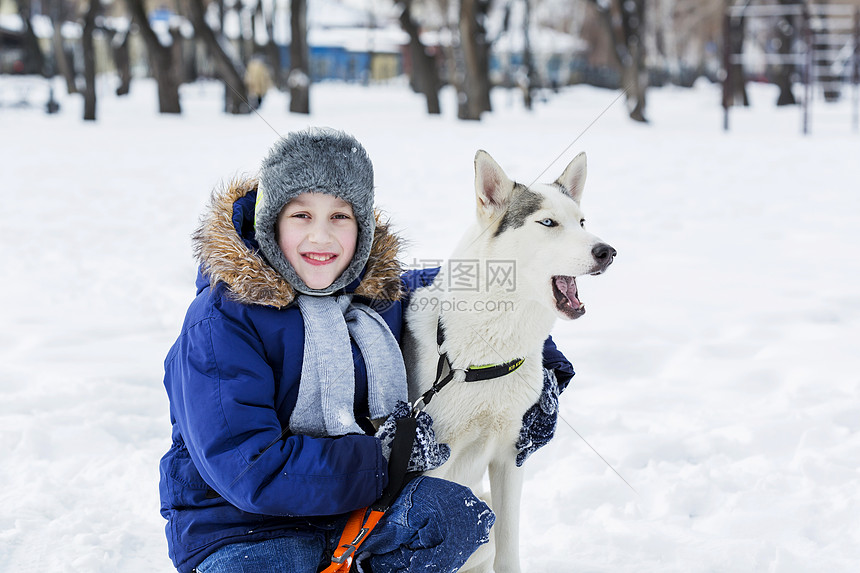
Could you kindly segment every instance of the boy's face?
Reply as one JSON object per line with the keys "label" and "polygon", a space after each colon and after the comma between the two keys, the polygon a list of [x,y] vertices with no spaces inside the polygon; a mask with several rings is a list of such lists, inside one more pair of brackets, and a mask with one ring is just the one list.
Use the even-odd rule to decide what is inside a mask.
{"label": "boy's face", "polygon": [[278,244],[288,261],[307,286],[312,289],[323,289],[331,285],[349,265],[355,253],[358,229],[351,205],[342,199],[323,193],[306,192],[291,200],[279,214],[277,225]]}

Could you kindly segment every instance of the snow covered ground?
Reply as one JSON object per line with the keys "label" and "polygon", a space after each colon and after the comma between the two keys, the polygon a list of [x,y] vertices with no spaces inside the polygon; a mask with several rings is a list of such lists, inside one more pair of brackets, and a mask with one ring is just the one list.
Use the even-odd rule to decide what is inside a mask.
{"label": "snow covered ground", "polygon": [[[62,114],[48,117],[40,108],[0,107],[0,188],[2,192],[0,359],[0,572],[171,572],[158,507],[158,460],[169,445],[168,405],[161,385],[162,363],[195,290],[189,235],[213,185],[254,170],[277,135],[312,124],[344,128],[363,141],[376,165],[378,201],[410,243],[405,262],[445,258],[473,213],[472,158],[483,147],[518,181],[553,180],[576,152],[588,151],[589,177],[584,203],[591,229],[620,251],[609,273],[579,282],[589,314],[574,323],[557,323],[553,335],[579,371],[565,395],[556,439],[528,461],[521,550],[526,571],[630,572],[854,572],[860,564],[860,176],[860,135],[851,132],[850,105],[815,103],[811,137],[800,136],[800,110],[773,108],[776,93],[768,86],[752,86],[753,109],[732,111],[732,132],[723,133],[718,87],[704,84],[691,91],[669,88],[649,92],[650,127],[630,123],[615,92],[573,87],[526,113],[513,93],[494,92],[496,111],[477,124],[455,120],[453,93],[445,92],[443,117],[425,116],[423,100],[400,84],[367,88],[337,84],[314,85],[310,118],[287,114],[285,97],[273,93],[256,117],[228,117],[219,112],[222,88],[212,83],[184,86],[182,118],[157,115],[154,83],[135,80],[130,98],[118,99],[102,84],[98,123],[82,123],[80,98],[61,97]],[[4,104],[18,98],[15,85],[2,78]],[[43,83],[28,92],[32,103],[44,103]],[[608,111],[568,149],[568,145],[609,105]],[[629,482],[629,488],[577,433]]]}

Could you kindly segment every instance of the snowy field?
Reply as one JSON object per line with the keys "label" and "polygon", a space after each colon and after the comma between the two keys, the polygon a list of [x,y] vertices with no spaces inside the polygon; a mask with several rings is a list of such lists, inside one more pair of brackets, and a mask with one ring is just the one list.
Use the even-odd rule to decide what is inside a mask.
{"label": "snowy field", "polygon": [[[241,174],[252,174],[277,135],[312,124],[346,129],[364,143],[376,165],[378,202],[410,243],[404,262],[446,258],[473,212],[472,161],[476,149],[486,148],[514,179],[530,183],[567,149],[540,179],[553,180],[577,151],[588,151],[589,173],[584,205],[591,229],[620,251],[609,273],[579,282],[589,314],[575,322],[557,323],[553,335],[579,372],[562,400],[562,418],[555,441],[528,460],[521,549],[526,572],[846,572],[860,570],[860,135],[852,132],[849,102],[813,108],[811,137],[800,136],[800,110],[774,108],[775,90],[751,85],[752,109],[733,111],[731,133],[723,133],[718,87],[701,83],[693,91],[670,88],[649,91],[650,127],[629,122],[616,92],[580,87],[568,89],[528,114],[513,93],[494,91],[496,111],[477,124],[454,119],[453,92],[444,92],[444,116],[427,117],[422,100],[400,84],[367,88],[336,83],[313,86],[311,117],[289,115],[285,97],[273,93],[257,116],[229,117],[219,112],[223,87],[210,83],[182,88],[183,117],[158,116],[153,83],[136,79],[129,98],[117,100],[103,83],[96,124],[81,122],[81,98],[62,96],[59,116],[46,116],[41,107],[13,108],[17,88],[4,76],[0,112],[0,187],[2,191],[0,362],[0,572],[171,572],[158,505],[158,461],[169,445],[168,405],[161,382],[162,362],[194,293],[195,266],[188,239],[212,187]],[[28,95],[39,107],[46,99],[40,83]],[[606,114],[569,148],[570,143],[608,107]],[[629,482],[629,488],[577,433]]]}

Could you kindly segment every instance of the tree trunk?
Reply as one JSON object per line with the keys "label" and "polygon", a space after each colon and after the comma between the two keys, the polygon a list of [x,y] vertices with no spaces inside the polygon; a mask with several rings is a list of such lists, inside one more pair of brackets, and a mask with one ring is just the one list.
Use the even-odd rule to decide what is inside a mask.
{"label": "tree trunk", "polygon": [[113,53],[115,64],[119,75],[120,83],[116,90],[117,97],[127,95],[130,91],[131,78],[129,44],[130,32],[127,30],[123,32],[122,40],[118,43],[112,43]]}
{"label": "tree trunk", "polygon": [[23,43],[26,55],[24,70],[26,74],[39,74],[47,77],[45,66],[45,58],[38,41],[32,26],[31,15],[31,4],[29,0],[17,0],[18,12],[23,24]]}
{"label": "tree trunk", "polygon": [[203,0],[189,0],[190,18],[196,34],[204,43],[214,61],[217,72],[225,84],[225,103],[227,112],[233,114],[246,114],[252,112],[247,100],[247,92],[241,72],[219,42],[215,34],[205,21]]}
{"label": "tree trunk", "polygon": [[[250,46],[250,53],[249,58],[258,54],[260,46],[257,43],[257,26],[258,18],[263,19],[262,0],[256,0],[255,8],[253,12],[250,16],[250,36],[249,40]],[[242,60],[247,64],[247,60]]]}
{"label": "tree trunk", "polygon": [[82,39],[85,87],[84,96],[84,120],[93,121],[96,119],[96,92],[95,83],[96,79],[95,60],[93,41],[93,36],[95,28],[95,19],[100,9],[100,0],[90,0],[89,6],[85,15]]}
{"label": "tree trunk", "polygon": [[426,99],[428,114],[441,114],[439,98],[440,83],[435,58],[428,54],[426,48],[420,40],[419,27],[412,17],[411,12],[412,0],[401,0],[402,11],[400,15],[401,28],[409,35],[409,51],[411,63],[410,82],[415,91],[424,95]]}
{"label": "tree trunk", "polygon": [[478,34],[476,39],[478,62],[479,105],[480,104],[482,111],[491,112],[492,108],[490,97],[491,84],[489,76],[490,54],[490,46],[485,25],[492,0],[477,0],[477,28]]}
{"label": "tree trunk", "polygon": [[182,35],[178,27],[171,27],[169,31],[172,41],[170,48],[172,61],[174,62],[176,82],[180,85],[186,81],[187,81],[184,56],[183,51],[183,40]]}
{"label": "tree trunk", "polygon": [[290,71],[287,83],[290,91],[290,100],[289,111],[293,113],[309,114],[309,88],[311,83],[309,68],[309,48],[307,42],[307,0],[291,0],[291,18]]}
{"label": "tree trunk", "polygon": [[647,69],[645,65],[644,24],[645,0],[615,0],[611,3],[605,3],[600,0],[591,0],[601,17],[614,48],[612,52],[622,72],[622,79],[625,90],[629,117],[635,121],[646,122],[645,111],[648,80]]}
{"label": "tree trunk", "polygon": [[727,89],[724,98],[724,107],[729,107],[735,105],[750,106],[749,100],[746,89],[746,78],[740,58],[743,50],[745,35],[745,17],[736,18],[727,15],[725,18],[726,34],[728,46],[729,61],[726,65],[727,81]]}
{"label": "tree trunk", "polygon": [[224,28],[225,18],[227,9],[225,5],[225,0],[214,0],[218,8],[218,21],[219,25],[218,28],[219,32],[223,34]]}
{"label": "tree trunk", "polygon": [[55,71],[57,71],[65,78],[68,94],[78,93],[73,60],[65,50],[64,43],[61,31],[62,25],[66,18],[66,12],[63,0],[53,0],[51,8],[51,16],[53,28],[53,46]]}
{"label": "tree trunk", "polygon": [[[274,17],[276,10],[273,8],[268,10],[264,17],[265,26],[268,40],[264,48],[264,51],[273,75],[272,78],[274,84],[280,91],[284,86],[280,48],[275,42],[274,37]],[[262,2],[258,5],[262,6]]]}
{"label": "tree trunk", "polygon": [[462,84],[462,92],[458,95],[461,102],[458,111],[458,118],[468,120],[480,120],[481,113],[489,110],[489,83],[488,74],[484,64],[487,50],[485,34],[479,20],[481,7],[478,0],[461,0],[460,9],[459,28],[460,46],[464,67],[464,76]]}
{"label": "tree trunk", "polygon": [[174,61],[172,49],[162,45],[149,23],[147,15],[142,0],[127,0],[133,19],[137,24],[147,49],[152,73],[158,86],[159,113],[181,113],[179,94],[179,65]]}
{"label": "tree trunk", "polygon": [[625,84],[630,89],[627,93],[627,104],[630,118],[639,122],[648,122],[644,114],[646,103],[646,92],[648,84],[648,76],[645,64],[645,49],[644,38],[645,28],[644,17],[645,13],[644,0],[622,0],[621,5],[621,19],[624,43],[627,49],[627,58],[623,60]]}
{"label": "tree trunk", "polygon": [[624,68],[622,76],[623,81],[628,90],[626,97],[627,106],[630,118],[639,122],[647,123],[648,121],[644,114],[646,103],[646,92],[648,84],[648,73],[643,66],[629,66]]}
{"label": "tree trunk", "polygon": [[455,40],[443,46],[447,81],[454,87],[457,98],[457,117],[462,119],[468,115],[467,107],[468,101],[465,86],[465,66],[463,62],[463,52],[458,43],[457,35],[449,28],[445,28]]}
{"label": "tree trunk", "polygon": [[531,110],[533,106],[533,101],[532,94],[534,87],[536,76],[532,52],[530,42],[530,35],[529,31],[531,18],[531,0],[525,0],[525,11],[523,21],[523,33],[524,37],[523,54],[523,65],[525,69],[525,75],[523,79],[525,83],[522,87],[524,100],[524,105],[527,110]]}
{"label": "tree trunk", "polygon": [[[780,91],[777,101],[777,106],[794,105],[798,102],[792,92],[792,78],[795,72],[795,64],[785,61],[779,61],[774,68],[774,82],[778,87]],[[788,16],[781,16],[774,27],[776,39],[779,43],[778,52],[781,56],[786,57],[794,53],[793,44],[796,34],[796,27],[792,17]],[[800,0],[780,0],[779,4],[784,6],[799,5]]]}
{"label": "tree trunk", "polygon": [[284,88],[284,76],[282,66],[280,48],[275,42],[271,34],[269,37],[264,49],[266,57],[273,74],[273,83],[279,90]]}
{"label": "tree trunk", "polygon": [[238,23],[238,49],[239,51],[237,59],[245,65],[248,61],[251,53],[248,49],[248,40],[246,36],[245,17],[244,5],[242,0],[235,0],[233,8],[236,14],[236,19]]}

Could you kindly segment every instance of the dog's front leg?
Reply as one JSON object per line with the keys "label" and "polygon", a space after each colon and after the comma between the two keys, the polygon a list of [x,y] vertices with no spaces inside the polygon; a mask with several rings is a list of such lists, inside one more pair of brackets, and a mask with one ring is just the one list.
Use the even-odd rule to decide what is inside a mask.
{"label": "dog's front leg", "polygon": [[492,529],[495,543],[494,573],[520,573],[519,552],[519,518],[521,495],[523,480],[523,469],[515,465],[515,455],[511,455],[510,459],[496,460],[489,465],[490,488],[492,501],[492,507],[496,515],[496,521]]}

